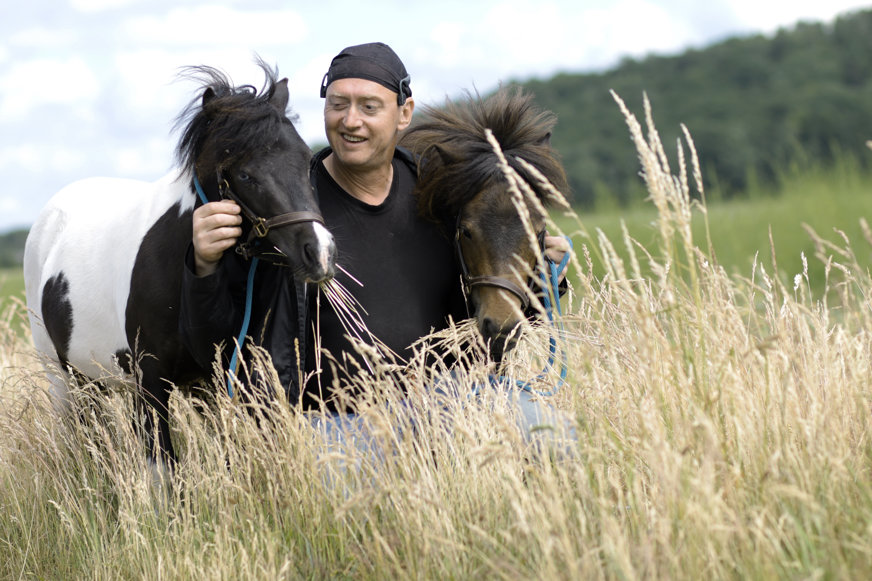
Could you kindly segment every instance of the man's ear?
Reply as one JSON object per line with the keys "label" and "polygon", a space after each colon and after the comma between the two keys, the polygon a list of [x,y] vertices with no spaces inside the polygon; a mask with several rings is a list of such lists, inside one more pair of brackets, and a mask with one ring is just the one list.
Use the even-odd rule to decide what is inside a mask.
{"label": "man's ear", "polygon": [[406,99],[404,104],[400,106],[400,117],[398,127],[399,131],[405,130],[410,124],[412,119],[414,108],[414,99],[410,97]]}

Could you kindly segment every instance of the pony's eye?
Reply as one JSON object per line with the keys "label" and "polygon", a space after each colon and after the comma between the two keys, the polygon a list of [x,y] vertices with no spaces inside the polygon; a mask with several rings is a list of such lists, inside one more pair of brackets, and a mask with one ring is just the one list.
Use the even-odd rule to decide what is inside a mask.
{"label": "pony's eye", "polygon": [[463,236],[468,239],[472,239],[472,234],[470,230],[466,227],[461,225],[460,230],[460,231]]}
{"label": "pony's eye", "polygon": [[243,171],[239,171],[237,175],[238,179],[243,182],[247,182],[251,179],[250,175]]}

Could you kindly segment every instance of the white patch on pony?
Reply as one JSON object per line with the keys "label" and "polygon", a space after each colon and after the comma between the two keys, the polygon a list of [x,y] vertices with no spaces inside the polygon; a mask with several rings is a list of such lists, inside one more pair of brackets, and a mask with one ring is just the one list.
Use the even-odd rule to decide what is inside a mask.
{"label": "white patch on pony", "polygon": [[[26,295],[35,347],[57,365],[57,353],[42,322],[41,306],[43,290],[47,280],[62,271],[69,283],[69,299],[73,312],[73,326],[68,354],[69,363],[89,377],[113,380],[112,376],[123,379],[114,354],[129,348],[125,330],[125,314],[135,258],[144,237],[157,220],[174,204],[179,203],[183,209],[193,207],[194,195],[184,177],[175,172],[153,183],[117,178],[91,178],[72,183],[56,194],[42,211],[29,234],[24,256]],[[56,399],[62,399],[65,391],[54,379],[58,379],[56,369],[52,381]]]}
{"label": "white patch on pony", "polygon": [[329,272],[330,260],[335,252],[335,243],[333,235],[329,232],[325,226],[317,222],[313,222],[313,227],[318,243],[318,257],[319,265],[323,272]]}
{"label": "white patch on pony", "polygon": [[194,209],[197,199],[197,194],[190,186],[193,179],[193,173],[187,170],[179,174],[175,181],[182,186],[182,188],[187,194],[182,195],[180,202],[179,215],[180,216],[186,212]]}

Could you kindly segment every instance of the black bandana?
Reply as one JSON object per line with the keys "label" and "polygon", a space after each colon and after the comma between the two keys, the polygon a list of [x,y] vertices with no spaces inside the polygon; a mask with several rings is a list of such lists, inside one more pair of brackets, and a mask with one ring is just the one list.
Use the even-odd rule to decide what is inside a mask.
{"label": "black bandana", "polygon": [[347,47],[333,59],[329,69],[322,80],[321,93],[322,98],[326,97],[326,89],[333,81],[346,78],[358,78],[376,82],[398,94],[398,104],[402,105],[412,93],[410,86],[410,77],[398,55],[388,45],[378,42]]}

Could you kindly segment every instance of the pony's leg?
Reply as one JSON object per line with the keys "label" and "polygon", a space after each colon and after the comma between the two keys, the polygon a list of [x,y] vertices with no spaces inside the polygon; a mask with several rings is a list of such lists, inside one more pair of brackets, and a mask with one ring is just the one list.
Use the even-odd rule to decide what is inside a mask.
{"label": "pony's leg", "polygon": [[72,416],[74,411],[74,407],[70,392],[70,385],[73,380],[71,376],[60,369],[60,363],[54,363],[50,365],[45,363],[44,368],[50,385],[48,394],[50,403],[55,414],[61,418],[68,418]]}
{"label": "pony's leg", "polygon": [[155,360],[148,358],[140,362],[138,377],[139,393],[137,400],[137,416],[140,417],[143,442],[149,454],[152,464],[159,470],[172,472],[177,459],[171,441],[169,423],[169,386],[162,378],[161,371]]}

